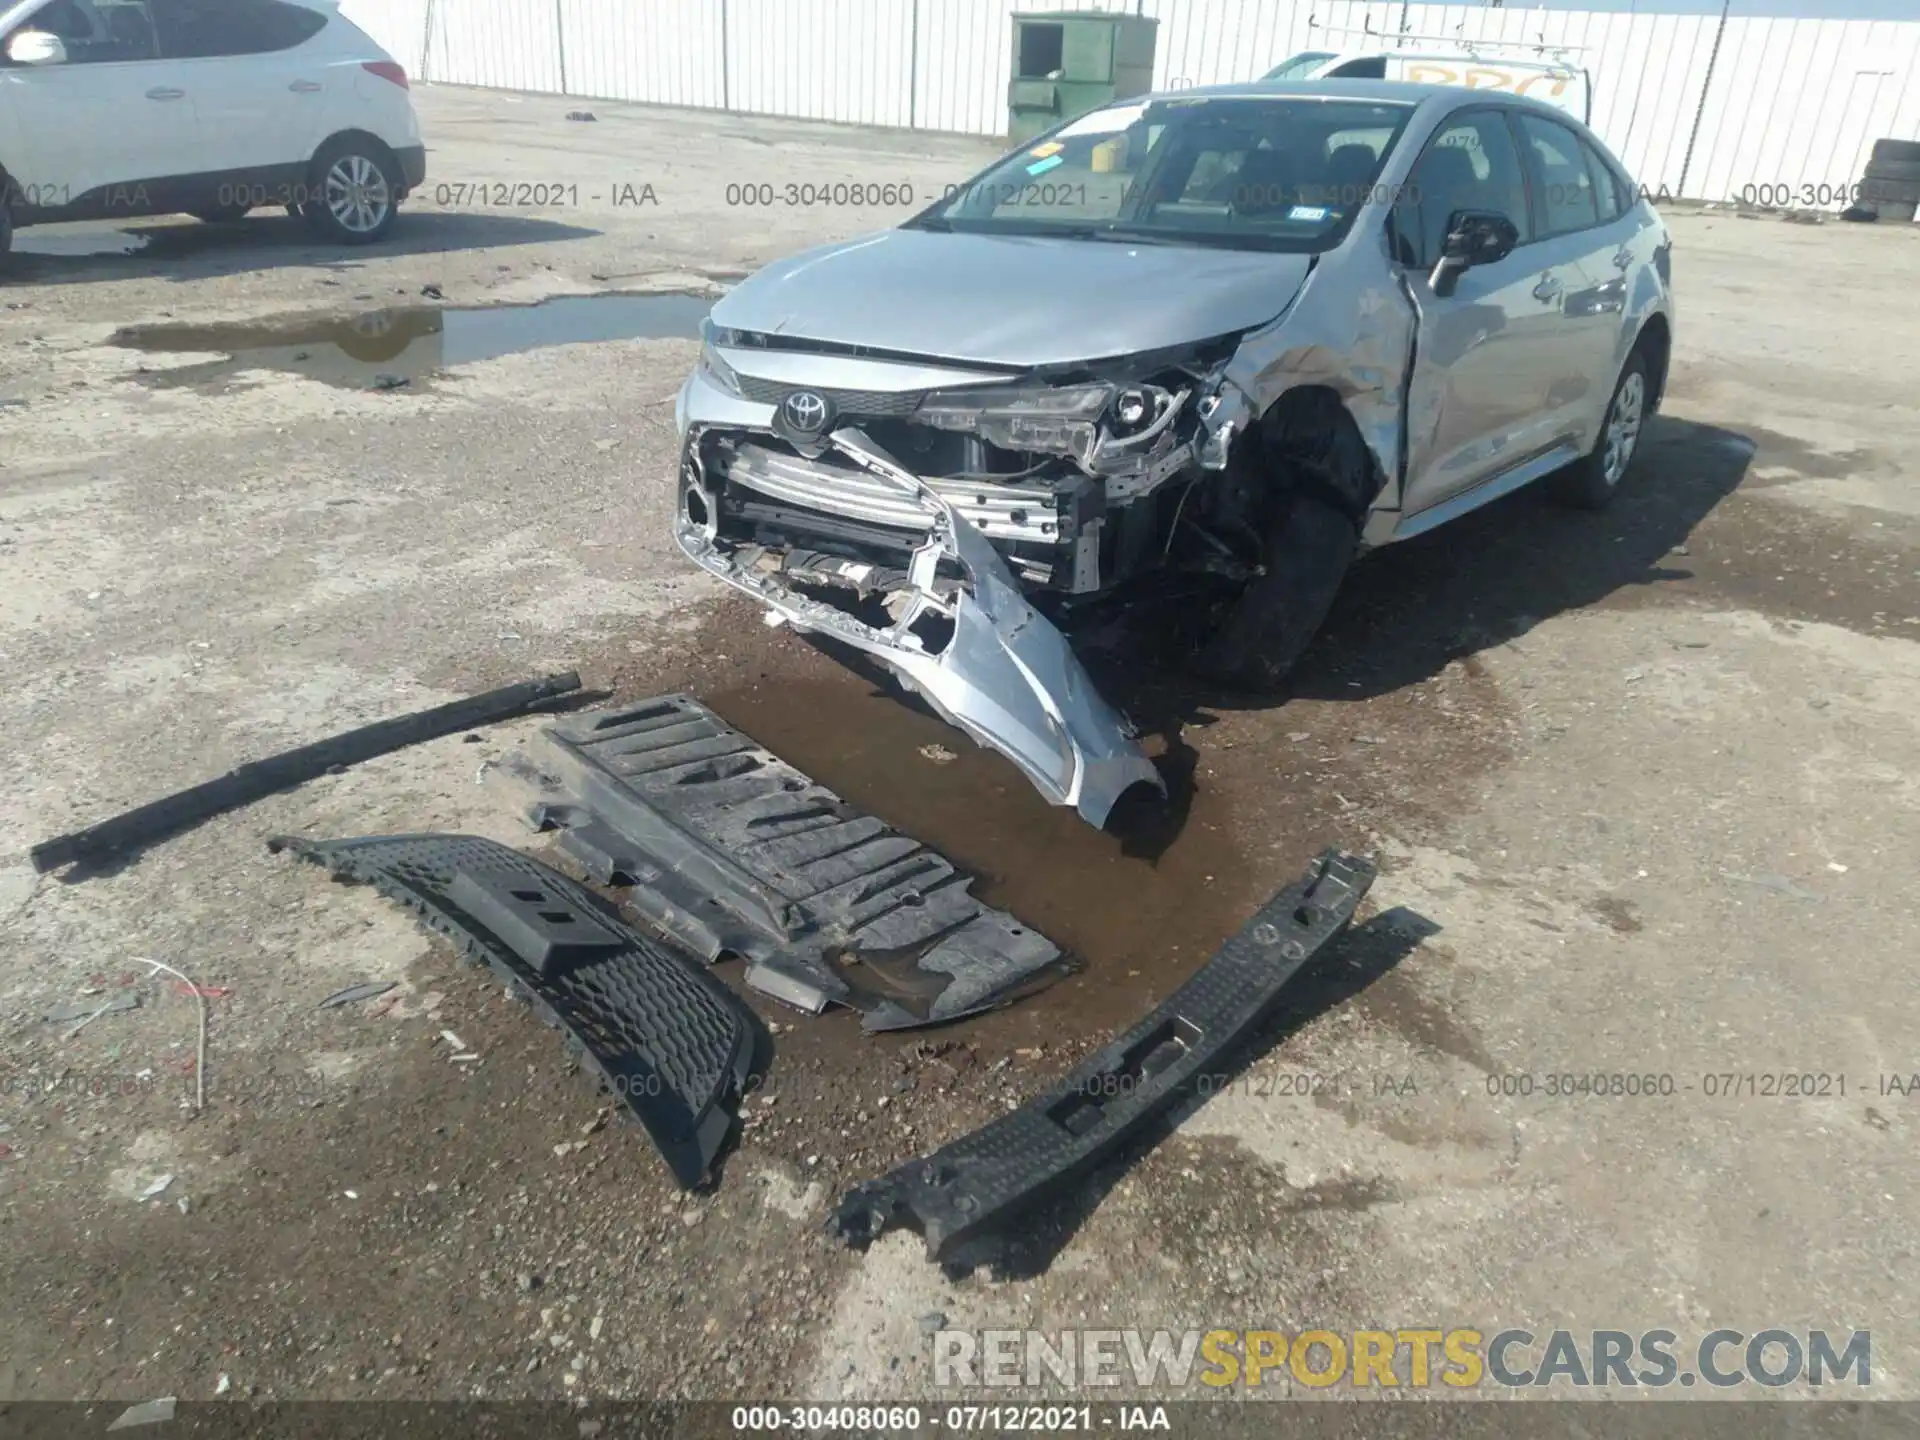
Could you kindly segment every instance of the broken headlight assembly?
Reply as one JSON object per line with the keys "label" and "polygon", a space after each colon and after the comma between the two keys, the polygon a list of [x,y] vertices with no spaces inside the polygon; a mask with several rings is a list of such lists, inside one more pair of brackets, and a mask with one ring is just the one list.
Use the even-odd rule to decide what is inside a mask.
{"label": "broken headlight assembly", "polygon": [[916,421],[933,427],[972,434],[1007,450],[1065,454],[1085,466],[1105,439],[1128,439],[1154,431],[1175,409],[1175,396],[1158,386],[1098,383],[1049,387],[1023,384],[929,393],[915,413]]}

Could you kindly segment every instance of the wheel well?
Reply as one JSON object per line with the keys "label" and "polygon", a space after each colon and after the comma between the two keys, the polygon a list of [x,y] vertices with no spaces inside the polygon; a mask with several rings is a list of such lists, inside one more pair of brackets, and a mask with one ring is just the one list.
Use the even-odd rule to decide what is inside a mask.
{"label": "wheel well", "polygon": [[1665,315],[1655,313],[1644,323],[1635,342],[1635,350],[1646,356],[1653,393],[1649,409],[1657,407],[1664,395],[1671,352],[1671,329]]}
{"label": "wheel well", "polygon": [[357,129],[346,129],[330,135],[316,148],[309,165],[310,171],[316,171],[321,160],[329,151],[344,141],[350,140],[366,144],[374,148],[397,167],[398,158],[387,144],[378,136],[368,131]]}
{"label": "wheel well", "polygon": [[1283,392],[1241,439],[1246,461],[1255,467],[1269,483],[1314,490],[1360,525],[1383,487],[1386,479],[1339,392],[1325,385],[1302,385]]}

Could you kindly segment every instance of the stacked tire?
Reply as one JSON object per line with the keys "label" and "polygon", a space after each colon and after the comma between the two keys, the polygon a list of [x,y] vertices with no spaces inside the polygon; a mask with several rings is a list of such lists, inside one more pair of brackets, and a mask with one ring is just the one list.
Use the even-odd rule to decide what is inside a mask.
{"label": "stacked tire", "polygon": [[1913,221],[1920,208],[1920,142],[1885,138],[1875,142],[1862,178],[1858,203],[1861,208],[1873,211],[1881,221]]}

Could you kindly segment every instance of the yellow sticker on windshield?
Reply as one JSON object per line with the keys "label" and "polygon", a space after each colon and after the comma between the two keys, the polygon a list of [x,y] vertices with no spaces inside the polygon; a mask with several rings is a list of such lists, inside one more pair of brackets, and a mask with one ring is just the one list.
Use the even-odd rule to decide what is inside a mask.
{"label": "yellow sticker on windshield", "polygon": [[1063,145],[1057,142],[1050,141],[1034,147],[1027,153],[1036,158],[1045,158],[1058,153],[1064,149]]}

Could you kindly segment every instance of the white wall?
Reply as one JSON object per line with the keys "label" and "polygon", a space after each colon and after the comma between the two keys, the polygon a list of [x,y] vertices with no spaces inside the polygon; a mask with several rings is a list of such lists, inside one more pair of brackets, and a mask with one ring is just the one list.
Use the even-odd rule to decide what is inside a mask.
{"label": "white wall", "polygon": [[[1166,89],[1253,78],[1298,49],[1371,48],[1364,38],[1328,36],[1327,29],[1407,29],[1412,33],[1575,46],[1595,79],[1592,124],[1644,186],[1695,197],[1725,200],[1752,186],[1830,188],[1837,207],[1877,137],[1920,138],[1920,22],[1732,18],[1722,33],[1718,14],[1660,15],[1352,0],[1077,0],[1076,7],[1148,14],[1160,20],[1154,83]],[[826,120],[1004,135],[1013,13],[1062,7],[1062,0],[344,0],[342,9],[420,77],[432,81]]]}

